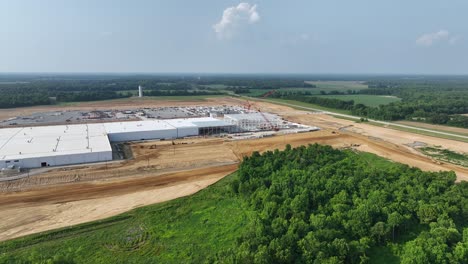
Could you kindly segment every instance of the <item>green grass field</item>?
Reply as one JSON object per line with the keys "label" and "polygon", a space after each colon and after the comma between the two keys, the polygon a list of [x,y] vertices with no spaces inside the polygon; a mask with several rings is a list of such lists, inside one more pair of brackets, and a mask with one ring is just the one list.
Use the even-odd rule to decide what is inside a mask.
{"label": "green grass field", "polygon": [[395,97],[384,96],[372,95],[356,94],[354,95],[322,95],[319,97],[332,98],[342,100],[354,100],[355,104],[363,104],[367,106],[374,107],[400,101],[402,99]]}
{"label": "green grass field", "polygon": [[318,90],[330,91],[331,90],[341,91],[354,90],[359,90],[368,89],[368,85],[358,81],[309,81],[305,82],[308,83],[316,85]]}
{"label": "green grass field", "polygon": [[210,87],[208,88],[220,89],[224,89],[229,86],[222,84],[210,84],[208,85],[201,85],[203,86]]}
{"label": "green grass field", "polygon": [[229,183],[237,176],[233,174],[197,194],[167,202],[137,209],[121,215],[103,220],[84,224],[0,243],[0,263],[8,263],[10,257],[14,259],[11,263],[17,263],[19,259],[33,259],[33,263],[59,256],[73,258],[76,263],[203,263],[206,257],[220,251],[234,247],[237,237],[242,234],[243,228],[250,220],[249,211],[240,198],[234,194]]}
{"label": "green grass field", "polygon": [[[300,102],[292,100],[281,99],[275,98],[268,98],[267,101],[275,103],[275,102],[280,104],[283,103],[299,106],[306,107],[308,107],[323,111],[327,111],[344,114],[351,114],[351,112],[346,110],[341,110],[332,108],[324,107],[318,105],[302,102]],[[296,109],[300,110],[304,110],[303,108],[297,107]],[[289,106],[294,108],[296,108],[293,106]]]}

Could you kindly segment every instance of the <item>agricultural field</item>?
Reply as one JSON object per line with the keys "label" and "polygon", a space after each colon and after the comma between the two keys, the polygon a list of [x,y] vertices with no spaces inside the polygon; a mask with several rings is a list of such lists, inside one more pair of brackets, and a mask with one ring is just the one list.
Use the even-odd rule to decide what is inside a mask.
{"label": "agricultural field", "polygon": [[[317,88],[310,88],[312,87],[306,88],[302,87],[298,87],[296,88],[285,88],[273,89],[276,90],[278,92],[307,92],[313,95],[320,95],[320,92],[321,90]],[[249,93],[244,94],[244,95],[254,97],[259,97],[266,93],[270,91],[271,90],[265,89],[249,89]]]}
{"label": "agricultural field", "polygon": [[214,89],[218,89],[222,90],[227,88],[228,86],[229,85],[221,84],[210,84],[206,85],[202,85],[202,86]]}
{"label": "agricultural field", "polygon": [[[280,103],[284,103],[296,106],[305,107],[311,108],[323,111],[328,111],[343,114],[351,114],[351,111],[339,109],[337,109],[329,107],[320,106],[320,105],[303,102],[292,100],[276,98],[268,98],[267,101]],[[297,108],[300,109],[302,108]]]}
{"label": "agricultural field", "polygon": [[[322,91],[327,93],[334,92],[347,93],[349,90],[356,91],[367,89],[369,87],[361,82],[351,81],[317,81],[319,82],[311,81],[306,81],[305,83],[313,84],[318,87],[293,87],[274,89],[279,92],[301,92],[306,91],[314,95],[320,95]],[[261,96],[270,90],[264,89],[249,89],[249,93],[244,95],[255,97]]]}
{"label": "agricultural field", "polygon": [[368,85],[361,81],[306,81],[306,83],[312,84],[318,86],[315,89],[326,91],[340,91],[345,92],[348,90],[361,90],[368,89]]}
{"label": "agricultural field", "polygon": [[321,95],[320,97],[330,98],[344,100],[349,101],[347,100],[352,100],[357,104],[363,104],[370,107],[376,107],[380,105],[385,105],[390,103],[397,102],[401,101],[401,99],[394,96],[389,96],[371,95],[359,94],[356,94],[352,95]]}

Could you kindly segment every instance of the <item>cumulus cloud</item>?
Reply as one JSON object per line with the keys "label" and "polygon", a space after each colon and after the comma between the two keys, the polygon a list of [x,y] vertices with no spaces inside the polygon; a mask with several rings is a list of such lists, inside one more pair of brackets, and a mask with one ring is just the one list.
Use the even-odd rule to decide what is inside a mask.
{"label": "cumulus cloud", "polygon": [[453,45],[459,40],[459,36],[455,36],[446,30],[439,30],[439,31],[431,33],[426,33],[419,37],[416,41],[417,44],[421,46],[426,46],[428,47],[434,45],[435,43],[442,42],[447,42],[452,45]]}
{"label": "cumulus cloud", "polygon": [[246,25],[253,24],[257,23],[260,19],[260,17],[256,9],[257,7],[256,5],[252,5],[248,3],[240,3],[239,5],[226,8],[223,13],[221,20],[213,26],[214,31],[220,39],[228,39],[234,36],[237,31],[240,28]]}

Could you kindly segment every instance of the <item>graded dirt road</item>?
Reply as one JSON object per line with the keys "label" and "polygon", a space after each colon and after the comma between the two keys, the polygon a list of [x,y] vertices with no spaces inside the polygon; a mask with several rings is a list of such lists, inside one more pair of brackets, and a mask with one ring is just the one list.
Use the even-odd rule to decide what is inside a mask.
{"label": "graded dirt road", "polygon": [[[135,143],[130,144],[134,154],[134,159],[121,162],[56,169],[20,182],[9,184],[23,191],[0,193],[0,240],[4,240],[57,228],[104,218],[142,206],[173,199],[192,194],[235,171],[241,159],[255,151],[282,149],[288,143],[294,147],[314,143],[327,144],[339,148],[352,148],[377,154],[392,160],[431,171],[448,170],[455,171],[459,180],[468,180],[468,169],[449,164],[443,164],[426,157],[414,149],[406,145],[418,141],[433,145],[440,145],[455,151],[466,151],[468,144],[460,142],[430,137],[344,120],[321,114],[312,114],[287,107],[262,102],[255,104],[264,111],[276,113],[291,121],[317,126],[324,128],[317,132],[285,135],[259,139],[232,141],[221,138],[199,138],[170,141]],[[237,105],[243,103],[236,99],[224,98],[206,102],[210,105],[230,104]],[[185,105],[195,105],[192,101]]]}

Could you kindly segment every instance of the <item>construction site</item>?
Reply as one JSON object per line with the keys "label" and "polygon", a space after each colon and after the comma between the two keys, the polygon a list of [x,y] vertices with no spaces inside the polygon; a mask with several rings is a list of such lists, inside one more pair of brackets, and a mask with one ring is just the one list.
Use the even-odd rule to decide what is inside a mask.
{"label": "construction site", "polygon": [[[462,152],[468,149],[467,143],[404,132],[338,118],[323,113],[304,111],[266,102],[256,102],[254,107],[244,100],[235,98],[219,98],[198,102],[187,101],[173,102],[144,102],[132,109],[133,102],[116,106],[87,103],[65,111],[89,112],[94,111],[119,111],[111,107],[123,109],[139,120],[92,123],[102,127],[99,133],[112,145],[117,144],[132,154],[122,159],[113,159],[102,162],[49,166],[31,169],[29,176],[0,182],[0,217],[5,220],[0,223],[0,236],[2,240],[109,217],[135,208],[192,194],[235,172],[242,159],[255,151],[261,152],[284,148],[288,143],[293,147],[316,143],[329,145],[333,147],[373,153],[391,160],[430,171],[454,171],[459,181],[468,179],[468,169],[451,164],[437,162],[419,152],[411,145],[415,142],[423,142],[428,145],[443,145],[452,150]],[[127,133],[147,127],[151,131],[154,123],[159,123],[158,128],[168,128],[167,136],[156,138],[136,136],[129,140]],[[15,112],[3,112],[3,119],[35,113],[59,112],[65,109],[38,107],[20,109]],[[26,131],[46,129],[39,126],[12,127],[8,129],[23,129],[12,140],[30,140]],[[160,111],[149,116],[147,111],[143,117],[139,114],[143,108],[172,110],[179,116],[162,115]],[[171,130],[179,121],[183,123],[188,134],[177,134],[177,129]],[[194,109],[211,109],[213,111],[201,110],[197,116],[179,117],[183,111],[194,113]],[[69,124],[69,130],[78,133],[85,131],[84,124],[78,123],[76,129]],[[207,122],[213,122],[217,125],[223,124],[223,129],[213,129]],[[63,124],[55,130],[63,134],[67,126]],[[189,131],[188,121],[197,128]],[[145,132],[152,136],[155,132]],[[58,143],[58,153],[62,146]]]}
{"label": "construction site", "polygon": [[[167,113],[173,112],[175,116],[180,116],[180,112],[198,116],[196,117],[169,119],[151,118],[147,117],[146,109],[139,111],[124,111],[130,114],[138,113],[135,117],[140,117],[139,121],[114,122],[100,123],[86,123],[6,128],[0,129],[0,164],[1,174],[0,181],[17,179],[21,178],[21,171],[25,177],[24,169],[28,170],[27,176],[30,176],[29,169],[45,167],[112,161],[114,156],[126,156],[117,152],[118,148],[113,149],[111,145],[118,142],[126,142],[150,140],[171,140],[183,138],[191,138],[211,136],[227,138],[231,140],[246,138],[243,133],[250,132],[249,138],[259,138],[267,135],[271,136],[278,132],[287,133],[309,132],[319,130],[318,127],[307,126],[289,122],[274,114],[264,113],[238,107],[220,107],[164,108],[157,110]],[[89,115],[96,112],[105,113],[101,111],[94,111],[89,113],[79,112],[83,115]],[[272,133],[257,133],[267,131]],[[104,122],[109,115],[105,115]]]}

